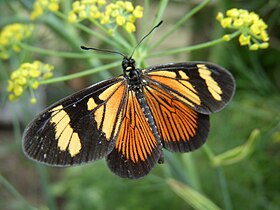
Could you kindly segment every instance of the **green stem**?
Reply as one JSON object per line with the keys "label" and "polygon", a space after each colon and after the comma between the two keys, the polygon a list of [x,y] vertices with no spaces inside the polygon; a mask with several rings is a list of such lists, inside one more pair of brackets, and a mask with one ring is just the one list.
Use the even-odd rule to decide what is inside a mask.
{"label": "green stem", "polygon": [[47,202],[49,209],[54,210],[58,209],[54,198],[51,192],[50,191],[50,186],[48,172],[45,166],[44,166],[37,164],[36,165],[36,166],[38,173],[40,177],[40,185],[41,183],[42,192],[44,197]]}
{"label": "green stem", "polygon": [[123,37],[123,36],[119,34],[117,30],[114,32],[114,40],[115,40],[121,44],[123,46],[117,49],[123,49],[121,48],[125,47],[127,51],[131,51],[132,47]]}
{"label": "green stem", "polygon": [[[167,50],[163,52],[157,53],[155,53],[148,56],[150,57],[157,57],[164,56],[181,53],[184,52],[189,52],[206,48],[216,45],[221,43],[226,42],[223,38],[220,38],[206,42],[195,45],[182,48],[175,49],[171,50]],[[230,37],[230,39],[232,39],[238,36],[241,33],[238,31],[235,32],[229,35]]]}
{"label": "green stem", "polygon": [[[161,0],[160,2],[156,13],[156,17],[155,17],[153,22],[151,26],[149,27],[152,27],[159,23],[162,19],[163,14],[168,4],[169,0]],[[141,48],[146,49],[146,51],[147,53],[150,48],[148,47],[152,45],[150,43],[149,45],[149,40],[151,40],[151,38],[153,35],[154,34],[150,34],[149,39],[148,39],[142,44]],[[145,31],[143,36],[146,35],[147,31]],[[144,28],[145,30],[145,27]]]}
{"label": "green stem", "polygon": [[107,38],[105,38],[107,37],[103,35],[98,33],[87,27],[79,23],[76,23],[73,25],[85,32],[104,42],[105,42],[110,45],[114,44],[115,43],[111,40]]}
{"label": "green stem", "polygon": [[199,175],[197,171],[196,164],[194,162],[192,154],[187,154],[189,155],[184,155],[183,160],[183,164],[186,166],[183,168],[186,168],[188,172],[188,180],[190,181],[190,185],[196,190],[202,192],[201,187],[199,179]]}
{"label": "green stem", "polygon": [[[28,203],[24,198],[16,189],[11,183],[0,174],[0,184],[4,186],[4,188],[6,188],[15,198],[21,202],[23,206],[22,205],[23,209],[34,210],[36,209]],[[3,189],[2,186],[1,188]]]}
{"label": "green stem", "polygon": [[195,7],[182,18],[170,29],[154,44],[148,49],[151,50],[155,48],[161,43],[169,36],[174,32],[185,22],[189,19],[195,14],[198,12],[211,1],[209,0],[204,0],[204,1]]}
{"label": "green stem", "polygon": [[[92,35],[100,40],[105,42],[109,45],[114,46],[119,49],[123,48],[120,46],[126,47],[127,49],[131,49],[130,48],[129,44],[121,37],[122,36],[116,35],[116,37],[111,37],[111,39],[107,38],[107,36],[105,36],[99,33],[94,31],[87,27],[79,23],[75,23],[74,26]],[[104,27],[98,22],[94,20],[91,20],[91,22],[103,32],[107,35],[108,35],[108,30]],[[65,15],[59,12],[55,12],[56,15],[63,19],[67,21]]]}
{"label": "green stem", "polygon": [[98,23],[96,20],[90,19],[90,21],[102,31],[106,34],[108,34],[108,30],[104,27],[103,28],[102,24]]}
{"label": "green stem", "polygon": [[215,155],[211,149],[208,145],[209,144],[205,143],[202,148],[203,148],[204,151],[208,157],[211,163],[212,166],[213,164],[213,160],[215,156]]}
{"label": "green stem", "polygon": [[64,76],[54,78],[46,80],[40,81],[40,84],[50,84],[65,81],[73,79],[80,77],[82,77],[90,75],[101,71],[115,67],[120,66],[120,61],[118,61],[105,65],[95,68],[91,69],[76,73]]}
{"label": "green stem", "polygon": [[216,168],[216,170],[218,178],[220,184],[221,194],[223,198],[224,204],[224,209],[226,210],[230,210],[234,209],[232,207],[232,203],[230,198],[229,191],[227,186],[227,182],[222,168]]}
{"label": "green stem", "polygon": [[77,36],[77,31],[72,25],[68,24],[67,24],[66,20],[62,20],[55,16],[48,16],[50,17],[45,16],[41,18],[39,23],[41,22],[49,28],[69,46],[72,46],[72,48],[78,48],[79,46],[83,41],[81,37]]}
{"label": "green stem", "polygon": [[[131,45],[133,47],[131,48],[135,48],[137,44],[137,42],[136,35],[133,33],[128,33],[128,37]],[[133,50],[133,49],[129,49],[132,50]]]}
{"label": "green stem", "polygon": [[[124,47],[129,50],[131,49],[131,47],[127,41],[119,34],[117,30],[114,33],[113,31],[114,35],[112,36],[111,36],[113,40],[114,40]],[[98,22],[94,20],[92,22],[99,28],[107,35],[108,35],[108,30],[104,27]],[[123,47],[119,48],[120,49]]]}
{"label": "green stem", "polygon": [[[92,54],[86,53],[82,53],[84,51],[81,51],[81,53],[77,53],[65,52],[58,51],[52,50],[44,49],[37,47],[31,46],[27,44],[23,43],[18,43],[22,49],[38,53],[46,55],[50,55],[52,56],[68,58],[77,59],[85,59],[93,57],[94,56]],[[116,56],[100,54],[95,54],[97,55],[94,55],[95,58],[103,58],[110,59],[108,58],[113,58]]]}
{"label": "green stem", "polygon": [[155,18],[153,23],[154,25],[161,21],[162,19],[163,14],[169,2],[169,0],[161,0],[159,4],[158,9],[156,13],[156,18]]}
{"label": "green stem", "polygon": [[[117,31],[113,32],[115,33],[114,36],[112,36],[113,39],[127,49],[130,49],[131,47],[123,37],[119,35]],[[102,30],[107,36],[108,34],[108,30],[98,22],[94,20],[90,21],[96,26]]]}
{"label": "green stem", "polygon": [[[229,191],[227,185],[226,179],[223,172],[222,168],[217,167],[215,170],[217,174],[220,186],[221,192],[222,198],[223,196],[224,208],[226,210],[232,210],[232,203],[230,198]],[[205,145],[202,147],[207,155],[210,161],[212,166],[213,166],[213,160],[215,156],[215,155],[209,146],[208,146],[206,142]]]}
{"label": "green stem", "polygon": [[143,34],[147,32],[145,32],[146,27],[143,26],[147,26],[149,22],[150,18],[149,17],[150,5],[151,7],[150,2],[150,0],[144,0],[144,3],[143,8],[145,8],[144,11],[143,18],[141,22],[141,34],[140,32],[141,37],[145,35]]}

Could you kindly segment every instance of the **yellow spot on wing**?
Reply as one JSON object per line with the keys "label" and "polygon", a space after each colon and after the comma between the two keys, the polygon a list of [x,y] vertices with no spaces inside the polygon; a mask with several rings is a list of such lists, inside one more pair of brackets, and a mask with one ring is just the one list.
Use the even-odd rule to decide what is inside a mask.
{"label": "yellow spot on wing", "polygon": [[175,72],[167,71],[156,71],[154,72],[149,72],[148,75],[163,76],[172,78],[176,78],[176,73]]}
{"label": "yellow spot on wing", "polygon": [[100,124],[101,126],[104,110],[104,105],[103,105],[96,110],[94,116],[95,114],[95,120],[97,123],[97,128],[100,129]]}
{"label": "yellow spot on wing", "polygon": [[69,146],[68,150],[72,157],[79,153],[81,148],[81,145],[80,140],[78,134],[74,132],[72,135],[72,136]]}
{"label": "yellow spot on wing", "polygon": [[183,79],[188,80],[189,78],[184,71],[179,71],[179,74],[182,80]]}
{"label": "yellow spot on wing", "polygon": [[66,151],[68,147],[68,151],[72,157],[76,155],[80,152],[81,146],[80,138],[76,132],[74,132],[69,123],[71,119],[70,118],[67,113],[63,110],[63,106],[61,105],[50,110],[52,113],[50,122],[54,124],[55,126],[55,137],[58,142],[58,148],[62,151]]}
{"label": "yellow spot on wing", "polygon": [[90,111],[94,109],[94,108],[98,106],[95,102],[93,98],[90,98],[87,103],[87,109]]}
{"label": "yellow spot on wing", "polygon": [[73,129],[71,128],[69,124],[68,124],[62,132],[60,136],[57,137],[56,135],[57,140],[58,138],[58,147],[61,148],[59,149],[64,151],[66,150],[68,145],[70,141],[71,134],[73,133]]}
{"label": "yellow spot on wing", "polygon": [[62,108],[63,110],[63,106],[61,105],[59,106],[58,106],[54,108],[51,110],[52,112],[61,110]]}
{"label": "yellow spot on wing", "polygon": [[213,97],[215,100],[220,101],[223,99],[221,97],[222,91],[220,87],[216,81],[215,81],[211,75],[211,71],[203,64],[199,64],[197,65],[200,77],[204,79],[206,83],[208,89],[210,93]]}

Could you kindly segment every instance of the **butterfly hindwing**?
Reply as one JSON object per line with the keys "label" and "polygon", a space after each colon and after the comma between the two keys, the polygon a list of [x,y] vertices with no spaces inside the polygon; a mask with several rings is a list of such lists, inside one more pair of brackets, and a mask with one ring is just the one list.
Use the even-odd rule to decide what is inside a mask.
{"label": "butterfly hindwing", "polygon": [[108,155],[107,160],[108,165],[111,170],[118,175],[125,178],[138,178],[147,175],[152,168],[156,165],[159,159],[162,152],[158,142],[160,141],[151,129],[134,91],[129,91],[126,105],[124,109],[124,116],[121,128],[116,143],[115,147],[112,152]]}
{"label": "butterfly hindwing", "polygon": [[104,81],[80,91],[70,96],[65,98],[51,106],[41,113],[29,124],[24,133],[23,140],[23,148],[25,153],[31,158],[44,163],[52,165],[74,165],[102,158],[112,151],[122,121],[124,100],[127,90],[127,86],[122,77]]}
{"label": "butterfly hindwing", "polygon": [[235,90],[235,82],[230,72],[217,65],[205,62],[188,62],[186,63],[178,63],[162,65],[151,67],[144,70],[144,77],[147,81],[158,85],[165,91],[170,93],[185,104],[200,113],[205,114],[209,114],[221,110],[231,99]]}
{"label": "butterfly hindwing", "polygon": [[209,116],[199,113],[192,109],[187,106],[183,103],[177,99],[171,94],[164,91],[164,90],[153,84],[149,84],[151,85],[146,86],[144,90],[145,95],[156,125],[159,134],[163,143],[164,148],[174,152],[186,152],[191,151],[200,147],[206,140],[208,134],[209,128]]}

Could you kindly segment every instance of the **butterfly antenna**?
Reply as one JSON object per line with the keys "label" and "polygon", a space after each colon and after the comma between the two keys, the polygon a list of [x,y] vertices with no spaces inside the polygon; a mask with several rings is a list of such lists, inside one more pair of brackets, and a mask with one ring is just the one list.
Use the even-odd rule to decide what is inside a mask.
{"label": "butterfly antenna", "polygon": [[131,59],[133,55],[138,46],[142,43],[145,39],[146,38],[157,28],[163,23],[162,19],[158,24],[151,29],[149,33],[148,33],[141,39],[133,50],[130,57]]}
{"label": "butterfly antenna", "polygon": [[[101,49],[90,47],[81,46],[81,49],[86,50],[91,50],[103,52],[112,53],[120,55],[123,57],[127,57],[122,53],[117,51],[106,49]],[[130,57],[131,59],[134,53],[137,48],[143,41],[147,37],[157,28],[161,25],[163,21],[161,20],[157,25],[153,27],[149,33],[147,34],[141,39],[133,50]]]}
{"label": "butterfly antenna", "polygon": [[103,52],[112,53],[120,55],[123,57],[127,57],[125,55],[117,51],[106,49],[101,49],[90,47],[81,46],[81,49],[86,50],[93,50]]}

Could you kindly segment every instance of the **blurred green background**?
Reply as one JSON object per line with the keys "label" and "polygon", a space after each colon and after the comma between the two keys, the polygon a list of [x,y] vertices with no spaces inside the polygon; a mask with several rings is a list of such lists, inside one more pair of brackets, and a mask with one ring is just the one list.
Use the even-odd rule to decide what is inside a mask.
{"label": "blurred green background", "polygon": [[[206,49],[174,56],[165,56],[145,61],[149,65],[172,62],[195,60],[211,61],[229,69],[236,79],[237,87],[233,101],[222,111],[211,116],[211,129],[206,146],[192,153],[176,154],[165,151],[166,160],[165,164],[156,166],[148,176],[138,180],[127,180],[119,178],[110,172],[104,160],[78,167],[64,168],[47,167],[31,161],[23,155],[21,147],[21,137],[25,126],[36,114],[55,101],[91,84],[121,73],[121,67],[71,81],[44,86],[37,93],[38,104],[30,105],[28,96],[14,103],[10,103],[7,99],[6,85],[10,74],[23,60],[36,59],[55,65],[55,76],[70,74],[91,67],[91,63],[81,59],[70,59],[31,53],[21,52],[21,56],[13,56],[8,60],[0,60],[0,201],[0,209],[6,210],[29,209],[63,209],[67,210],[84,209],[111,209],[122,210],[131,209],[138,210],[161,209],[266,209],[274,210],[280,209],[280,35],[280,5],[278,0],[239,1],[224,1],[212,1],[160,45],[154,52],[205,42],[220,37],[225,33],[215,19],[218,11],[224,12],[231,8],[240,8],[256,12],[268,25],[268,32],[270,36],[270,46],[267,50],[249,51],[247,47],[241,47],[237,40],[225,43]],[[84,44],[92,46],[92,37],[84,36],[85,43],[78,43],[79,38],[70,42],[68,34],[64,34],[59,21],[51,15],[43,20],[36,22],[38,29],[28,42],[43,48],[74,52],[79,52],[78,46]],[[154,34],[151,40],[155,40],[166,30],[174,24],[185,14],[203,1],[152,1],[148,16],[153,19],[160,4],[166,4],[162,14],[163,24]],[[0,28],[15,22],[28,22],[27,14],[32,10],[33,0],[7,1],[1,0],[0,5]],[[152,26],[143,26],[140,18],[137,25],[146,33]],[[107,63],[107,59],[99,59],[98,64]],[[134,1],[143,6],[145,1]],[[97,44],[102,47],[111,48],[101,43]]]}

